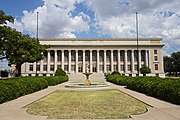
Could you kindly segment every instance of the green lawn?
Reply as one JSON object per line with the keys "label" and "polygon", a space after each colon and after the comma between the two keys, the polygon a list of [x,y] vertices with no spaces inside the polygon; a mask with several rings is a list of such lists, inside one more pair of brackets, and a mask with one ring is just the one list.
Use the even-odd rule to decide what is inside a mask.
{"label": "green lawn", "polygon": [[48,118],[61,119],[114,119],[127,118],[130,116],[128,115],[137,114],[141,114],[146,112],[147,105],[126,94],[123,93],[118,90],[108,90],[86,91],[65,91],[59,90],[25,107],[29,109],[26,111],[30,114],[36,115],[40,115],[49,116]]}

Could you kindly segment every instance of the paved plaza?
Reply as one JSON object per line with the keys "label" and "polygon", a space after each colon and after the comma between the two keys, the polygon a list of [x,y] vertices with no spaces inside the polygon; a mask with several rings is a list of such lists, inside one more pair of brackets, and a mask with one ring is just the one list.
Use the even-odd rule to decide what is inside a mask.
{"label": "paved plaza", "polygon": [[[55,86],[51,86],[46,89],[36,92],[32,94],[26,95],[14,100],[1,104],[0,105],[0,120],[46,120],[47,118],[47,116],[40,116],[30,115],[26,113],[26,109],[22,108],[25,106],[49,94],[57,90],[89,90],[108,89],[118,89],[123,92],[129,94],[129,95],[134,97],[151,106],[145,114],[139,115],[132,115],[131,118],[124,120],[180,120],[180,107],[179,105],[175,105],[170,103],[159,100],[149,96],[127,89],[122,86],[118,86],[111,83],[107,83],[111,85],[109,87],[99,88],[66,88],[64,87],[67,82]],[[99,78],[98,81],[106,81],[104,79],[104,78],[101,78],[101,80]],[[47,120],[51,120],[53,119],[49,119]]]}

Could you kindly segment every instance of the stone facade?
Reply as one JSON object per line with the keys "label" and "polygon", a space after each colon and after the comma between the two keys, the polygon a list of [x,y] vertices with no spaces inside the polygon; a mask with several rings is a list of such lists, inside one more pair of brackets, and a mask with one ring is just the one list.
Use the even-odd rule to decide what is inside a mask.
{"label": "stone facade", "polygon": [[118,71],[124,75],[133,76],[137,76],[138,56],[139,58],[139,69],[143,66],[147,66],[151,69],[151,73],[147,76],[159,76],[164,77],[163,61],[162,48],[163,46],[161,38],[139,38],[139,51],[137,51],[137,42],[136,38],[95,38],[97,39],[91,38],[86,39],[78,38],[61,38],[57,39],[40,39],[40,43],[43,44],[50,45],[49,52],[45,53],[44,59],[36,63],[26,63],[22,65],[22,76],[35,76],[37,72],[38,76],[48,76],[53,75],[58,67],[60,67],[68,73],[74,73],[85,72],[85,68],[88,66],[90,72],[101,73],[106,73],[114,71]]}

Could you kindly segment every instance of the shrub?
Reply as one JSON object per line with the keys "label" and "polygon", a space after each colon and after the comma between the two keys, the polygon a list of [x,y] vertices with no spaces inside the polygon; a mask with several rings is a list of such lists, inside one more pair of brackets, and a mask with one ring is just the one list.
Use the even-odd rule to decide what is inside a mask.
{"label": "shrub", "polygon": [[108,75],[107,77],[107,81],[114,83],[114,84],[123,85],[127,86],[127,88],[140,92],[144,93],[151,96],[164,100],[172,103],[179,104],[180,104],[180,79],[166,79],[158,77],[132,77],[116,75]]}
{"label": "shrub", "polygon": [[118,71],[114,71],[110,74],[115,75],[121,75]]}
{"label": "shrub", "polygon": [[147,76],[145,75],[151,73],[151,69],[149,67],[145,66],[144,66],[140,68],[140,72],[144,75],[142,76]]}
{"label": "shrub", "polygon": [[66,72],[63,70],[61,69],[63,68],[58,68],[55,73],[55,76],[66,76]]}
{"label": "shrub", "polygon": [[51,86],[59,84],[64,82],[68,80],[68,76],[52,76],[48,77],[45,77],[43,78],[47,81],[49,86]]}
{"label": "shrub", "polygon": [[64,82],[68,80],[68,76],[56,76],[46,77],[41,76],[37,77],[24,77],[10,78],[6,80],[1,80],[0,83],[0,103],[1,103],[15,99],[21,96],[29,94],[43,89],[48,87],[48,85],[55,85]]}

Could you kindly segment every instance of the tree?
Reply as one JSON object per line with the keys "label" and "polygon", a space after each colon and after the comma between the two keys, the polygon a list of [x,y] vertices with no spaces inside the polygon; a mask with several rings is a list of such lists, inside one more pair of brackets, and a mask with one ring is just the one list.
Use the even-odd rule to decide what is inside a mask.
{"label": "tree", "polygon": [[178,76],[178,72],[180,72],[180,52],[175,52],[171,54],[171,56],[173,63],[174,71],[176,75],[176,78]]}
{"label": "tree", "polygon": [[[7,46],[8,44],[6,53],[7,59],[8,59],[10,64],[15,64],[18,71],[18,76],[22,75],[21,74],[21,65],[26,62],[33,62],[38,61],[42,59],[43,59],[43,54],[45,51],[47,47],[43,45],[42,45],[36,41],[36,39],[24,36],[19,32],[14,31],[11,40],[10,39],[7,43]],[[12,43],[14,44],[11,44]]]}
{"label": "tree", "polygon": [[175,52],[173,53],[172,53],[170,57],[166,56],[164,58],[164,68],[165,72],[169,72],[169,74],[170,76],[172,72],[176,74],[176,78],[178,76],[178,72],[180,72],[180,52]]}
{"label": "tree", "polygon": [[6,44],[5,46],[6,39],[4,38],[6,38],[8,34],[10,34],[9,30],[11,30],[11,28],[5,25],[7,25],[7,22],[9,22],[13,23],[14,22],[14,18],[13,17],[9,15],[5,15],[5,14],[1,9],[0,11],[0,57],[1,55],[0,60],[6,58],[4,56],[4,52],[6,49]]}
{"label": "tree", "polygon": [[172,58],[168,56],[164,56],[163,58],[164,62],[164,69],[165,73],[169,72],[169,77],[173,71],[174,67],[173,69],[173,59]]}
{"label": "tree", "polygon": [[140,70],[141,74],[143,74],[143,76],[147,76],[145,75],[151,73],[151,69],[149,67],[145,66],[141,67]]}
{"label": "tree", "polygon": [[[27,35],[24,35],[20,32],[16,31],[16,29],[13,29],[5,25],[8,23],[5,21],[9,21],[11,22],[13,21],[13,17],[9,16],[6,16],[3,11],[0,11],[0,43],[2,43],[0,47],[1,51],[6,55],[5,56],[0,58],[3,59],[5,58],[9,60],[10,65],[15,63],[18,74],[16,75],[20,76],[21,74],[21,65],[26,62],[34,62],[43,59],[43,54],[46,50],[47,46],[43,45],[40,44],[35,38],[31,38]],[[2,56],[2,52],[1,53]]]}

